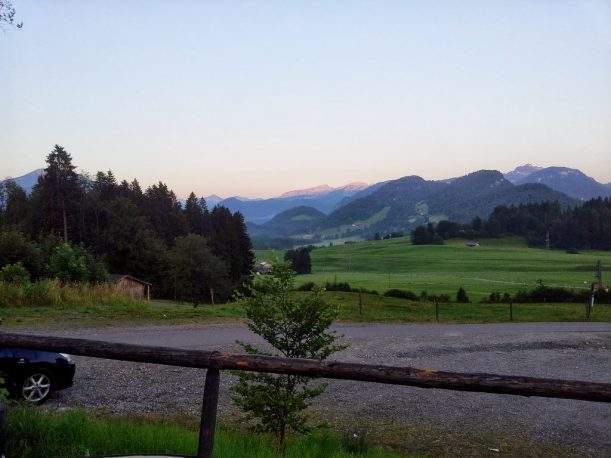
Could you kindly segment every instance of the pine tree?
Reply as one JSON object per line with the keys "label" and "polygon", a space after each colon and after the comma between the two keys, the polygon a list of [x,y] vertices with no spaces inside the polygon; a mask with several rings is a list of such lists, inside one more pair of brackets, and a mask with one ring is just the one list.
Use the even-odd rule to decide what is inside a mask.
{"label": "pine tree", "polygon": [[83,190],[78,176],[75,171],[76,167],[72,163],[71,155],[61,146],[56,145],[46,159],[47,165],[44,175],[40,177],[34,191],[37,203],[39,207],[37,213],[41,221],[40,228],[44,231],[51,231],[63,235],[64,242],[68,242],[70,233],[75,227],[79,220],[78,216],[83,195]]}
{"label": "pine tree", "polygon": [[459,303],[469,303],[470,301],[465,290],[461,285],[457,291],[456,300]]}

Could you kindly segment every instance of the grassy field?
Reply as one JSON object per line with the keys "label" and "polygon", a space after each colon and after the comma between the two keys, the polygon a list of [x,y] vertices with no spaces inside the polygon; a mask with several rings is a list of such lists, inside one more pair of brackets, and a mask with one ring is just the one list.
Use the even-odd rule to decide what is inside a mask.
{"label": "grassy field", "polygon": [[[312,281],[317,283],[330,282],[348,282],[350,286],[376,290],[381,293],[391,288],[411,290],[417,294],[424,290],[431,294],[447,294],[454,299],[457,290],[461,285],[465,288],[471,300],[479,301],[493,292],[515,292],[536,287],[537,280],[542,280],[546,286],[561,286],[573,288],[585,288],[594,280],[594,267],[597,261],[602,260],[603,268],[611,266],[611,252],[597,251],[586,251],[574,255],[558,250],[547,250],[528,248],[522,238],[487,239],[480,241],[481,247],[471,248],[464,246],[464,240],[449,240],[445,245],[433,246],[412,246],[408,237],[394,239],[356,243],[315,249],[311,254],[313,274],[298,276],[298,283]],[[257,259],[275,260],[283,258],[280,250],[257,252]]]}
{"label": "grassy field", "polygon": [[[170,421],[152,421],[148,420],[96,418],[80,410],[64,412],[45,412],[31,406],[11,405],[8,411],[8,440],[5,451],[7,458],[66,458],[101,455],[142,453],[194,455],[197,451],[197,432]],[[272,439],[267,435],[257,435],[218,427],[215,437],[215,457],[228,458],[256,457],[260,458],[285,457],[313,457],[347,458],[357,456],[363,458],[388,458],[402,456],[397,453],[375,448],[327,430],[300,437],[289,437],[284,454],[278,452]]]}
{"label": "grassy field", "polygon": [[[479,302],[493,292],[508,293],[533,289],[540,278],[547,286],[558,285],[573,288],[585,288],[594,278],[593,268],[599,259],[604,267],[611,265],[611,252],[589,252],[573,255],[558,250],[548,251],[528,248],[521,238],[483,240],[479,248],[467,248],[462,240],[452,240],[442,246],[412,246],[407,238],[394,239],[333,246],[312,251],[313,274],[297,276],[297,285],[311,281],[318,283],[348,282],[352,288],[364,288],[382,293],[391,288],[410,290],[419,295],[423,290],[435,295],[446,294],[453,299],[459,286],[465,287],[472,304],[440,304],[439,321],[462,322],[488,322],[509,320],[508,306],[503,304],[483,304]],[[42,326],[103,326],[121,323],[141,323],[170,324],[239,321],[245,318],[244,310],[237,304],[201,305],[196,308],[189,304],[166,301],[137,301],[120,297],[101,288],[74,288],[61,292],[56,285],[40,285],[31,288],[32,304],[21,289],[0,284],[0,321],[4,327],[16,328]],[[339,307],[341,321],[395,321],[408,322],[431,321],[435,319],[434,305],[429,302],[414,302],[366,294],[362,295],[362,308],[357,294],[328,291],[327,297]],[[585,319],[585,304],[514,304],[514,321],[579,321]],[[611,306],[602,304],[594,309],[592,320],[611,321]],[[275,262],[282,259],[284,252],[280,250],[256,251],[257,259]]]}

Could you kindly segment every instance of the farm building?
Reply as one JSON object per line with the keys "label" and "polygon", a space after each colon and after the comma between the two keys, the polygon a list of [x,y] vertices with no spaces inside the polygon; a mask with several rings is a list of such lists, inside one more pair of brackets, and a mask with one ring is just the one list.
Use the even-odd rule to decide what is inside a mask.
{"label": "farm building", "polygon": [[257,265],[255,270],[258,275],[263,275],[270,274],[272,270],[273,267],[271,263],[267,262],[263,261],[265,262],[261,262]]}
{"label": "farm building", "polygon": [[142,280],[136,278],[129,275],[112,275],[111,278],[119,290],[123,291],[133,298],[138,299],[145,299],[150,300],[150,290],[151,284]]}

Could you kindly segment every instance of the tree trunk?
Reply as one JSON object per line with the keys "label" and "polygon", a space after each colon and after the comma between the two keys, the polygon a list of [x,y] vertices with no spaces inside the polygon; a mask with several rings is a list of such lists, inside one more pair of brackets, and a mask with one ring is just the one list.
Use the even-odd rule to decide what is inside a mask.
{"label": "tree trunk", "polygon": [[65,202],[62,202],[62,210],[63,224],[64,238],[64,242],[68,244],[68,236],[67,221],[67,217],[65,207]]}

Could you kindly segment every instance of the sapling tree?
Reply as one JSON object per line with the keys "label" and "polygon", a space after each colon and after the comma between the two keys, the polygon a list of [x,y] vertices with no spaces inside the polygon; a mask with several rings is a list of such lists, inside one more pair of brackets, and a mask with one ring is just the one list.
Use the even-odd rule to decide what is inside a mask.
{"label": "sapling tree", "polygon": [[[323,360],[346,346],[337,343],[338,335],[329,329],[338,312],[336,307],[324,301],[324,289],[316,288],[306,295],[296,295],[292,292],[295,274],[289,264],[275,264],[271,275],[264,278],[258,288],[251,288],[249,296],[240,296],[239,300],[246,308],[249,329],[263,338],[272,347],[271,351],[265,351],[247,343],[238,342],[248,354],[281,356],[292,358],[304,358]],[[238,381],[232,388],[234,402],[247,413],[249,419],[257,419],[256,429],[274,433],[282,448],[287,430],[303,433],[309,429],[305,412],[311,399],[323,393],[326,388],[325,384],[312,385],[312,378],[293,375],[281,375],[243,372],[238,374]]]}

